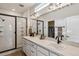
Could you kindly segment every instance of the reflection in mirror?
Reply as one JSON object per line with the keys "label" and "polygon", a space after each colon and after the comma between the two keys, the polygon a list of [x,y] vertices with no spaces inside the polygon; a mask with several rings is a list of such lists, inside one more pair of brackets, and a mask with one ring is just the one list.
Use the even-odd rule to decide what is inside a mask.
{"label": "reflection in mirror", "polygon": [[32,19],[30,25],[31,23],[31,27],[32,33],[39,34],[37,35],[43,34],[44,36],[44,21],[40,20]]}
{"label": "reflection in mirror", "polygon": [[78,28],[79,24],[79,15],[75,16],[68,17],[65,19],[66,23],[66,37],[67,41],[69,41],[79,43],[79,26]]}
{"label": "reflection in mirror", "polygon": [[[49,37],[52,36],[52,37],[56,38],[56,36],[58,35],[58,27],[64,27],[62,28],[62,35],[64,35],[64,41],[67,41],[67,42],[71,43],[71,42],[74,42],[74,43],[79,43],[79,28],[78,28],[78,25],[79,25],[79,11],[78,10],[79,10],[78,6],[79,7],[79,4],[77,3],[77,4],[74,4],[75,3],[72,4],[63,8],[61,8],[55,11],[50,11],[50,12],[44,14],[42,13],[42,11],[48,10],[47,9],[43,9],[42,11],[39,11],[40,14],[43,14],[43,15],[40,16],[40,17],[38,17],[38,19],[43,19],[44,22],[44,35]],[[48,21],[54,21],[55,23],[54,23],[54,27],[55,27],[54,33],[55,32],[54,35],[52,35],[48,33],[52,33],[50,32],[51,30],[49,29],[49,24],[48,24]],[[41,30],[39,29],[39,32],[41,32]],[[39,26],[40,27],[40,26]],[[38,31],[37,31],[38,32]],[[53,32],[53,31],[52,31]],[[79,44],[78,45],[79,45]]]}
{"label": "reflection in mirror", "polygon": [[43,34],[44,36],[44,21],[41,20],[37,20],[37,33],[38,35]]}
{"label": "reflection in mirror", "polygon": [[54,25],[55,27],[55,22],[53,21],[48,21],[48,37],[53,37],[54,39],[55,35],[55,28]]}
{"label": "reflection in mirror", "polygon": [[38,20],[32,19],[30,24],[31,26],[32,33],[35,33],[36,35],[37,31],[37,21]]}

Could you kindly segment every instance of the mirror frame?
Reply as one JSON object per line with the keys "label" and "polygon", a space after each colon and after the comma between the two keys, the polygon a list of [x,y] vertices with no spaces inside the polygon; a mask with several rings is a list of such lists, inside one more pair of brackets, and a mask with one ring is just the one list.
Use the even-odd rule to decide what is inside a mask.
{"label": "mirror frame", "polygon": [[42,22],[42,30],[44,36],[44,21],[40,20],[37,20],[37,35],[38,33],[38,22]]}

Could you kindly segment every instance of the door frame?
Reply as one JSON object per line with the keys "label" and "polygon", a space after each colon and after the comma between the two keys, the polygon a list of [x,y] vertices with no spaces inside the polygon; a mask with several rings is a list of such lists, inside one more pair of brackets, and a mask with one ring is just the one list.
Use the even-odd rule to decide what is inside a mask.
{"label": "door frame", "polygon": [[17,17],[21,18],[25,18],[26,22],[26,36],[27,34],[27,18],[25,17],[16,16],[15,19],[15,40],[16,38],[15,43],[15,48],[19,48],[17,46]]}
{"label": "door frame", "polygon": [[53,23],[54,26],[50,26],[48,25],[48,38],[49,36],[49,27],[54,27],[54,37],[51,38],[55,38],[55,25],[55,21],[53,20],[51,21],[48,21],[48,23],[49,25],[49,22],[54,22],[54,25]]}
{"label": "door frame", "polygon": [[9,51],[16,49],[17,49],[17,17],[24,18],[26,19],[26,36],[27,34],[27,17],[16,16],[7,14],[1,13],[0,14],[0,15],[13,17],[15,18],[15,48],[9,49],[4,51],[0,51],[0,53],[6,52]]}
{"label": "door frame", "polygon": [[31,20],[35,20],[37,24],[36,26],[37,28],[37,35],[38,33],[38,22],[42,22],[43,23],[42,25],[43,27],[42,28],[43,32],[42,30],[44,36],[44,21],[42,20],[33,19]]}

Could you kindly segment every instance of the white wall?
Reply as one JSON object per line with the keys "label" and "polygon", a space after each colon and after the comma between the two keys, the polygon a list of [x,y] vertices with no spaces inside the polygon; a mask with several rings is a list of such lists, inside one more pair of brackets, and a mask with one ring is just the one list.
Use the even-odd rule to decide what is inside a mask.
{"label": "white wall", "polygon": [[31,25],[30,21],[31,23],[30,13],[30,9],[28,8],[22,15],[23,17],[27,17],[27,26],[28,24],[27,29],[27,34],[29,34],[29,27],[31,26],[30,23]]}
{"label": "white wall", "polygon": [[21,14],[19,13],[8,10],[0,9],[0,13],[12,15],[19,16],[21,16]]}

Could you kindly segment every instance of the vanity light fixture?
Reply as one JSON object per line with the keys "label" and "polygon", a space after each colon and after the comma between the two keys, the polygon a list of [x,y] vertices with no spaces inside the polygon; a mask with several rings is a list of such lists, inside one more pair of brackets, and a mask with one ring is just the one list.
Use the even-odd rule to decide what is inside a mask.
{"label": "vanity light fixture", "polygon": [[60,9],[66,7],[64,6],[68,6],[72,4],[70,3],[52,3],[50,4],[48,9],[53,11],[54,10]]}
{"label": "vanity light fixture", "polygon": [[31,15],[31,19],[32,17],[33,19],[39,17],[39,13],[35,13]]}
{"label": "vanity light fixture", "polygon": [[15,11],[15,9],[12,9],[12,11]]}
{"label": "vanity light fixture", "polygon": [[53,4],[51,3],[48,8],[49,10],[53,9]]}
{"label": "vanity light fixture", "polygon": [[[69,6],[73,4],[71,3],[43,3],[39,5],[35,8],[34,13],[33,13],[31,18],[34,18],[32,19],[37,18],[40,17],[38,16],[44,15],[53,11],[55,11],[63,8]],[[45,11],[46,13],[42,14],[40,13],[39,15],[39,11],[40,11],[45,8],[47,9]],[[48,8],[46,8],[46,7],[47,7]]]}
{"label": "vanity light fixture", "polygon": [[35,13],[35,17],[38,17],[39,15],[39,13]]}
{"label": "vanity light fixture", "polygon": [[41,4],[36,7],[34,12],[37,12],[48,6],[50,3],[43,3]]}
{"label": "vanity light fixture", "polygon": [[24,5],[23,4],[19,4],[20,7],[24,7]]}
{"label": "vanity light fixture", "polygon": [[33,15],[31,15],[31,18],[34,19],[36,17]]}

